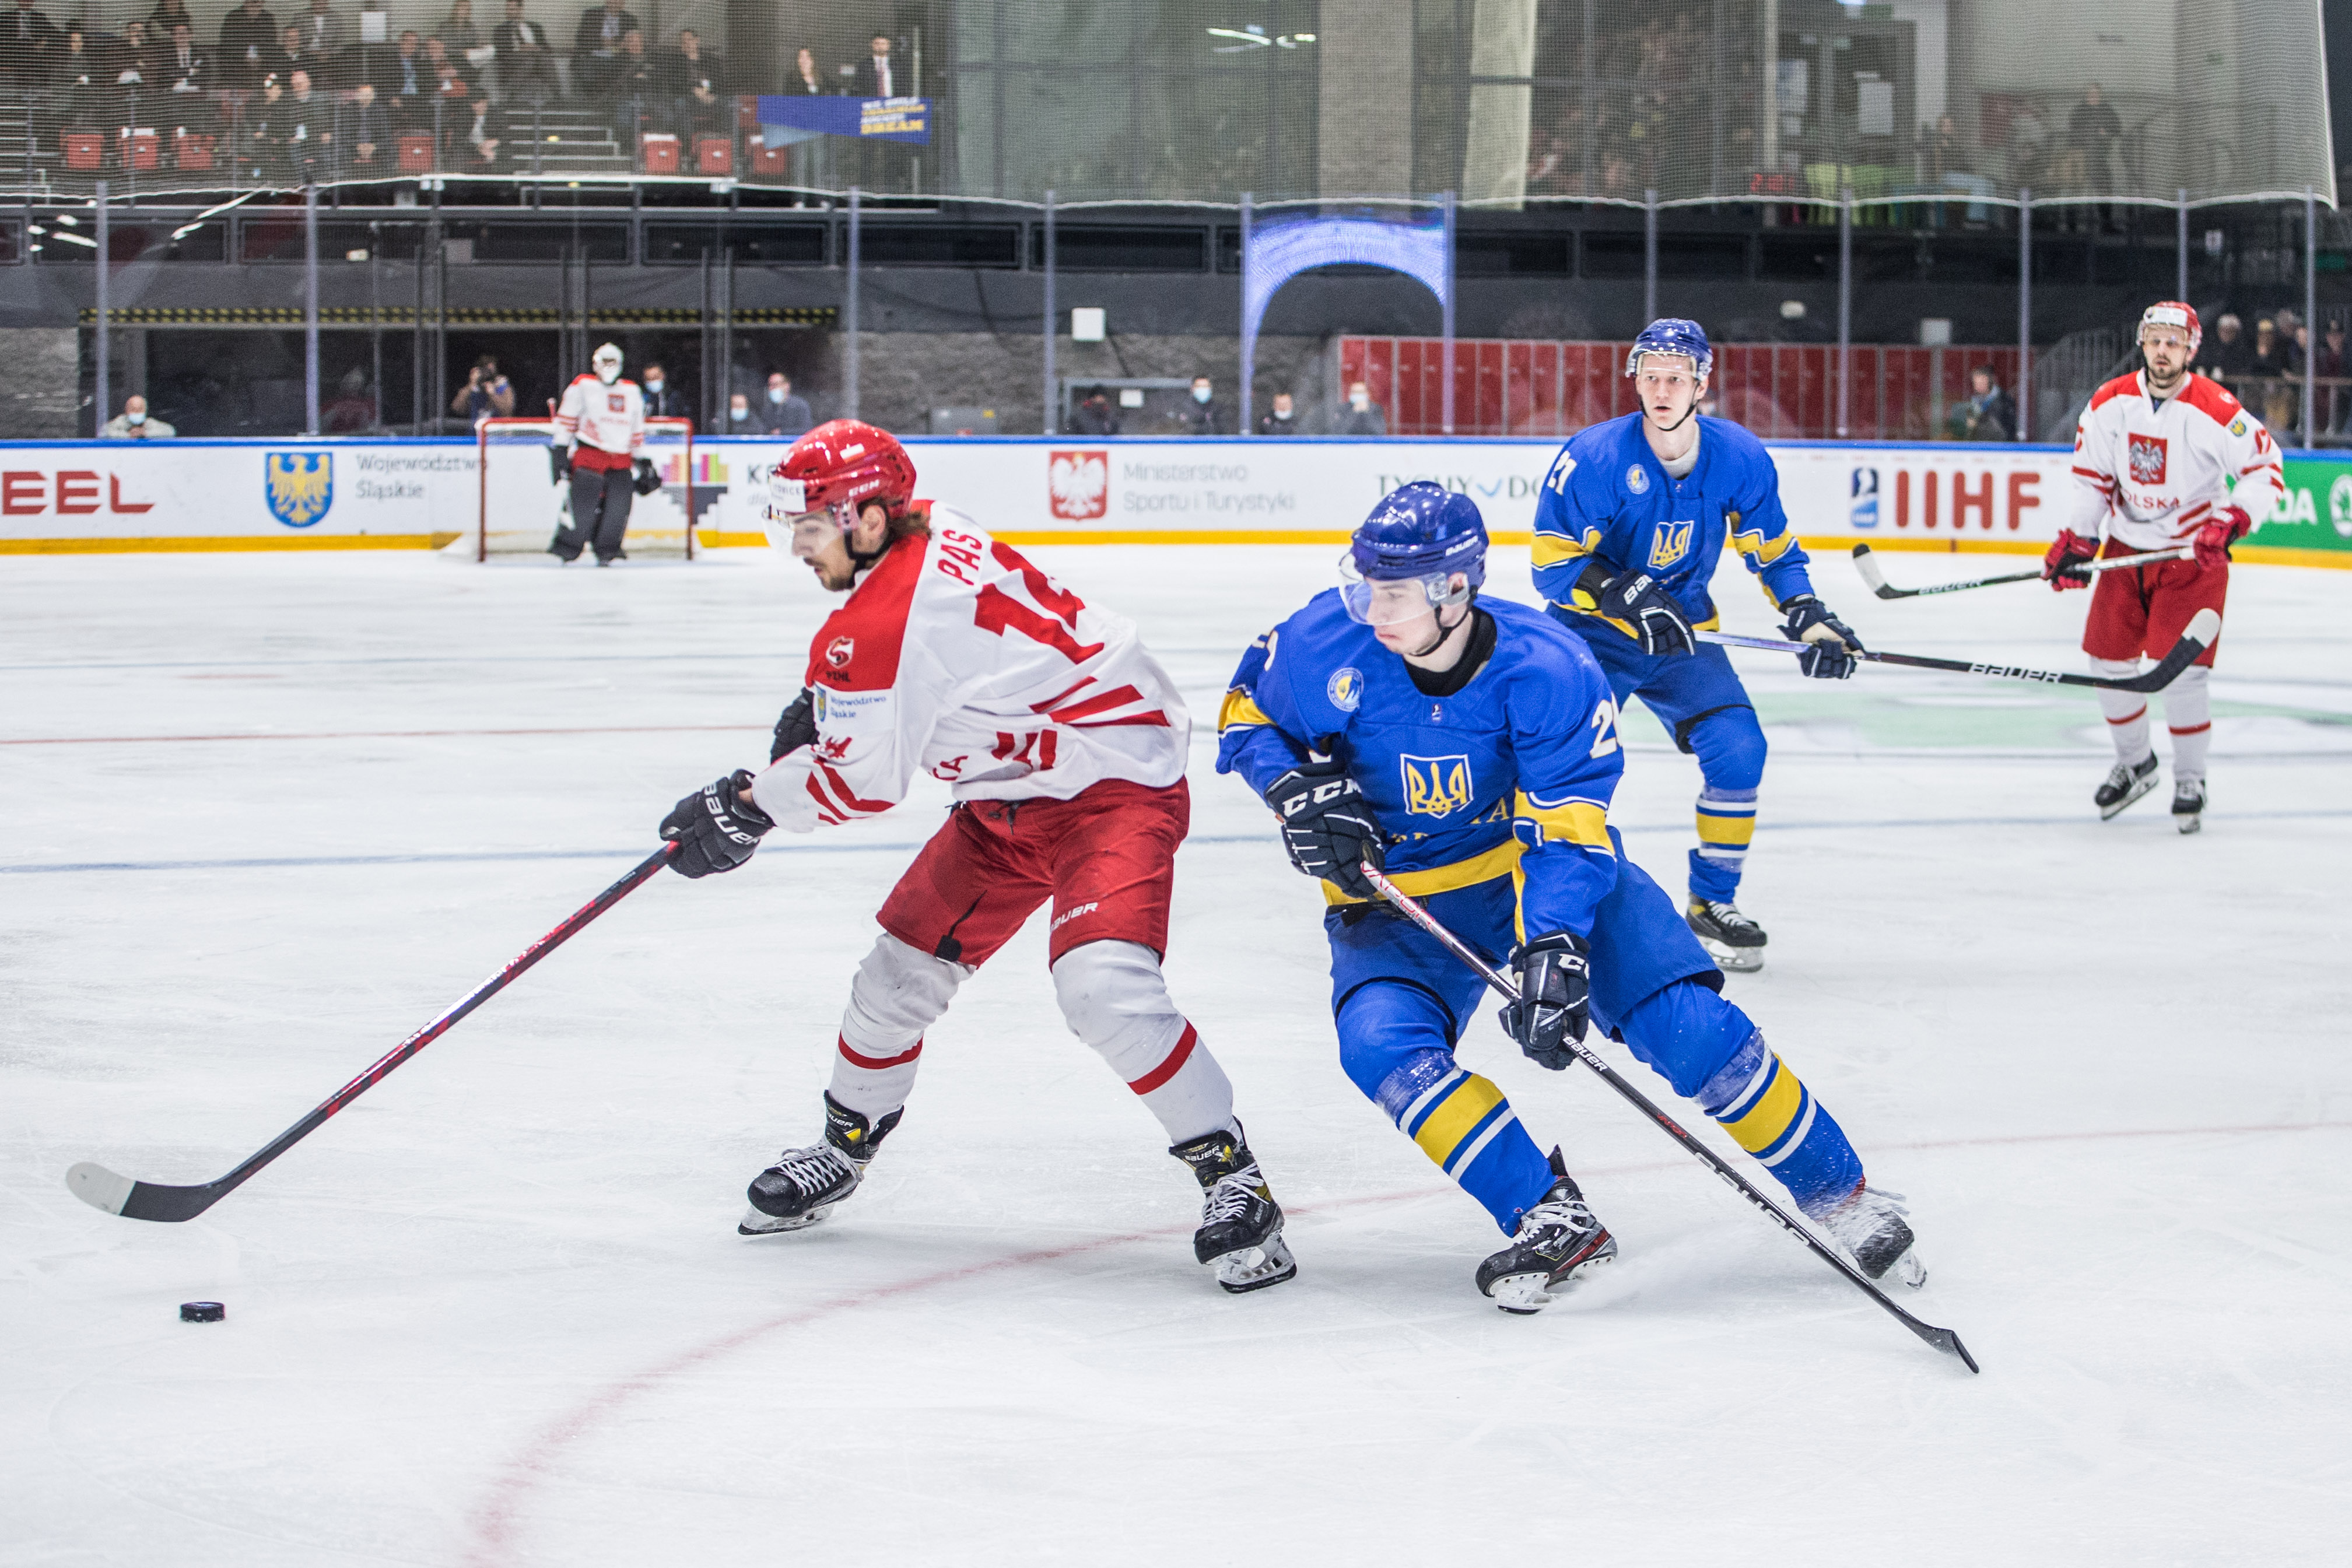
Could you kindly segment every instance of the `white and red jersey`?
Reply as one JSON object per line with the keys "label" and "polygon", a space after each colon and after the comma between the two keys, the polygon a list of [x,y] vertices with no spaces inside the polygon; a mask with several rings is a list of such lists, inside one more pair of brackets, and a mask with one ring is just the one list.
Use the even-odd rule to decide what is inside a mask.
{"label": "white and red jersey", "polygon": [[[640,453],[646,435],[646,407],[642,391],[634,382],[623,377],[607,385],[591,372],[577,376],[563,393],[554,419],[565,444],[575,448],[589,448],[623,460],[634,460]],[[587,466],[619,466],[626,464],[596,464],[592,460]]]}
{"label": "white and red jersey", "polygon": [[2091,538],[2101,531],[2134,551],[2163,549],[2189,540],[2216,508],[2235,503],[2259,528],[2284,499],[2280,449],[2264,427],[2227,389],[2207,377],[2190,374],[2176,394],[2159,402],[2150,399],[2142,371],[2115,379],[2097,390],[2079,420],[2074,456],[2075,502],[2068,525],[2076,534]]}
{"label": "white and red jersey", "polygon": [[1172,680],[1144,647],[1131,621],[1085,602],[955,509],[929,506],[930,537],[898,539],[814,638],[806,673],[819,738],[772,764],[755,781],[753,799],[781,827],[798,831],[877,813],[900,801],[918,768],[950,784],[957,800],[1068,799],[1107,779],[1166,789],[1185,776],[1191,721]]}

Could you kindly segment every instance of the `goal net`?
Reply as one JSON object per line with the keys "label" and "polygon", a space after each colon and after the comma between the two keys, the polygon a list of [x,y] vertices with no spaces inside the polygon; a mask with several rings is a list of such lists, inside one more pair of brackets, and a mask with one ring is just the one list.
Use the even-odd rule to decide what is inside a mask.
{"label": "goal net", "polygon": [[[491,418],[478,427],[478,511],[472,532],[451,548],[470,552],[476,559],[546,551],[557,529],[570,525],[570,485],[558,479],[558,460],[562,447],[557,425],[550,419]],[[682,418],[648,419],[642,457],[651,463],[660,488],[634,496],[623,548],[631,554],[693,557],[696,493],[701,490],[705,506],[711,492],[696,484],[693,425]]]}

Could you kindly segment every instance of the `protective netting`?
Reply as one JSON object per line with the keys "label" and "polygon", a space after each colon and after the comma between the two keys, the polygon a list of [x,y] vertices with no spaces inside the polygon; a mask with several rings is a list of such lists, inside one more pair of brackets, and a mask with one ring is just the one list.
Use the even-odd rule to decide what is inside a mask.
{"label": "protective netting", "polygon": [[2060,8],[2023,0],[906,0],[866,19],[808,0],[743,8],[705,1],[607,10],[526,6],[541,44],[522,46],[490,10],[460,20],[442,0],[399,0],[380,26],[342,15],[326,46],[288,52],[270,29],[310,15],[202,0],[187,10],[192,56],[169,34],[182,0],[115,0],[69,22],[21,7],[0,17],[0,186],[12,193],[194,193],[419,179],[692,181],[1020,202],[1236,202],[1458,193],[1467,204],[1733,201],[1999,204],[2030,187],[2037,203],[2214,201],[2334,193],[2318,7],[2305,0],[2084,0]]}

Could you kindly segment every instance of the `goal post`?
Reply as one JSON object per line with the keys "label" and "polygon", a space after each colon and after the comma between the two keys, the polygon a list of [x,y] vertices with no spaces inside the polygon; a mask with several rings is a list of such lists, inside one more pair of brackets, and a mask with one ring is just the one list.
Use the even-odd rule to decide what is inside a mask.
{"label": "goal post", "polygon": [[[478,562],[498,556],[544,552],[558,529],[570,522],[570,486],[558,478],[557,460],[562,444],[558,425],[550,418],[510,417],[484,419],[478,426],[478,516],[469,538],[463,544]],[[694,556],[695,441],[692,421],[668,417],[648,419],[641,457],[652,465],[660,488],[634,497],[623,548],[635,554]]]}

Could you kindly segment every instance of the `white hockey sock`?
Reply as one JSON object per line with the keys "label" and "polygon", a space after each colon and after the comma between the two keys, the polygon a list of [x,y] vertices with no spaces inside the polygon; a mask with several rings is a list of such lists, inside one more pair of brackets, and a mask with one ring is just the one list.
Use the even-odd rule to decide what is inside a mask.
{"label": "white hockey sock", "polygon": [[2200,782],[2206,778],[2206,763],[2211,737],[2209,667],[2193,665],[2180,674],[2164,692],[2167,720],[2173,749],[2173,775],[2176,782],[2189,781]]}
{"label": "white hockey sock", "polygon": [[959,985],[972,970],[927,955],[884,933],[857,969],[841,1026],[829,1092],[841,1105],[876,1121],[904,1105],[915,1079],[925,1030],[944,1013]]}
{"label": "white hockey sock", "polygon": [[1232,1088],[1225,1073],[1168,996],[1156,953],[1139,944],[1105,940],[1076,946],[1052,967],[1058,1003],[1073,1032],[1093,1048],[1160,1122],[1172,1146],[1221,1129],[1234,1129]]}
{"label": "white hockey sock", "polygon": [[[2102,687],[2095,689],[2120,761],[2137,765],[2153,754],[2147,698],[2141,694]],[[2138,661],[2116,661],[2094,658],[2090,661],[2096,674],[2111,677],[2127,677],[2139,674]]]}

